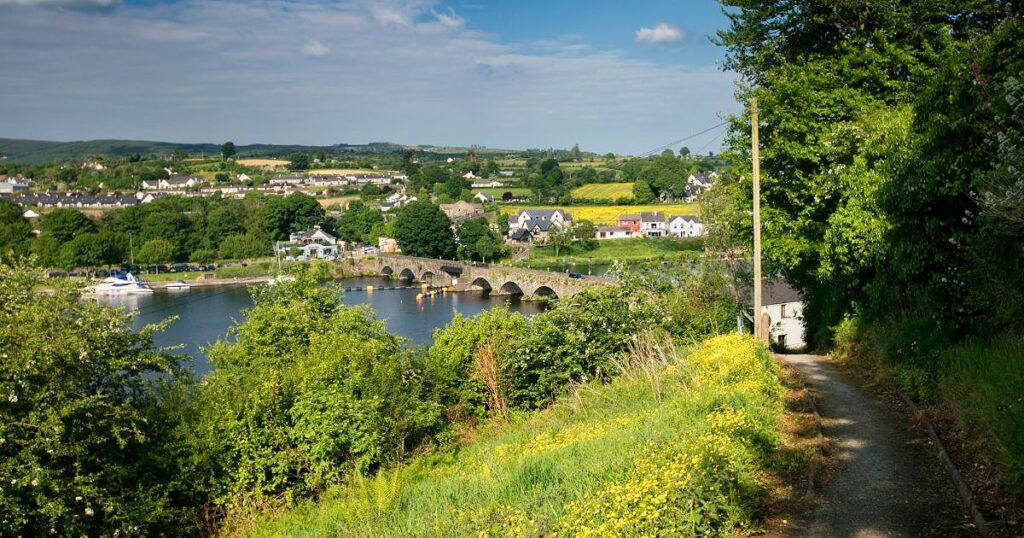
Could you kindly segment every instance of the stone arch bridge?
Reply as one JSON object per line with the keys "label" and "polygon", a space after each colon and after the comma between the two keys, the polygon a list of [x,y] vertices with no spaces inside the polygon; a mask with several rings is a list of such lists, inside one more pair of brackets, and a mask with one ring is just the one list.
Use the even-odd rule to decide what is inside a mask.
{"label": "stone arch bridge", "polygon": [[570,297],[583,289],[590,287],[616,284],[615,280],[604,277],[587,276],[583,278],[573,278],[565,273],[511,267],[500,265],[474,264],[463,262],[387,254],[349,259],[355,268],[365,274],[375,274],[418,281],[431,287],[449,287],[457,291],[483,290],[495,295],[523,295],[529,297]]}

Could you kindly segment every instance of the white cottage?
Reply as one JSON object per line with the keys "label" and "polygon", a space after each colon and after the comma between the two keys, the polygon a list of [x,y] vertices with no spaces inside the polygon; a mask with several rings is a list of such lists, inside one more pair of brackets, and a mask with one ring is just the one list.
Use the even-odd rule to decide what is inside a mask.
{"label": "white cottage", "polygon": [[697,216],[670,216],[668,223],[668,230],[671,235],[678,238],[687,237],[699,237],[705,235],[705,228]]}

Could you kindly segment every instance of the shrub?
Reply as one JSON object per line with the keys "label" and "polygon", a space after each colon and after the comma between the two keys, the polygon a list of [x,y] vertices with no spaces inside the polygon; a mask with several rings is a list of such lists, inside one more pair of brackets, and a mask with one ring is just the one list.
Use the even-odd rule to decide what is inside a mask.
{"label": "shrub", "polygon": [[510,396],[513,403],[526,408],[534,408],[546,404],[566,386],[573,382],[584,382],[594,379],[608,379],[614,367],[612,360],[615,355],[626,350],[630,338],[639,331],[656,323],[657,317],[653,306],[636,296],[628,287],[604,287],[585,290],[569,300],[559,301],[550,309],[534,317],[508,354],[506,367],[510,377]]}
{"label": "shrub", "polygon": [[200,474],[210,477],[207,494],[219,504],[247,498],[259,505],[277,498],[294,499],[315,494],[355,472],[367,472],[386,462],[393,462],[429,440],[443,425],[441,407],[425,397],[420,375],[399,338],[387,333],[383,322],[374,319],[369,309],[342,306],[336,290],[316,287],[313,275],[300,271],[295,282],[283,282],[254,291],[254,306],[235,330],[235,341],[220,341],[209,350],[209,359],[218,367],[205,378],[196,408],[199,415],[192,427],[198,453],[205,455]]}
{"label": "shrub", "polygon": [[161,390],[176,379],[190,379],[179,367],[178,359],[153,349],[151,335],[159,327],[151,325],[136,333],[123,311],[83,301],[76,290],[60,283],[52,294],[38,294],[32,290],[40,283],[37,271],[28,267],[0,265],[0,429],[0,534],[42,536],[154,535],[188,533],[188,526],[181,509],[174,446],[167,433],[173,424],[163,407],[171,401]]}

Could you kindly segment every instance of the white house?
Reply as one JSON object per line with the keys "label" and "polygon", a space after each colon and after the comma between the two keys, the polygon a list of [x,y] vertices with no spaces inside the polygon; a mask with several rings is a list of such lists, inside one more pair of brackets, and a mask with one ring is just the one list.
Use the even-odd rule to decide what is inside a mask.
{"label": "white house", "polygon": [[699,237],[705,235],[705,228],[697,216],[670,216],[668,222],[668,230],[671,235],[675,237]]}
{"label": "white house", "polygon": [[394,193],[384,200],[380,202],[380,207],[383,212],[387,212],[395,208],[403,206],[418,200],[418,197],[399,193]]}
{"label": "white house", "polygon": [[485,194],[481,192],[479,192],[474,195],[473,199],[481,203],[481,204],[486,203],[491,203],[494,201],[492,197]]}
{"label": "white house", "polygon": [[463,178],[469,180],[480,179],[480,177],[475,175],[472,171],[470,171],[462,175]]}
{"label": "white house", "polygon": [[570,214],[560,209],[548,210],[532,209],[522,210],[522,211],[509,219],[510,234],[516,230],[521,229],[528,229],[532,230],[536,224],[541,224],[541,228],[547,229],[548,225],[542,223],[548,223],[563,231],[572,226],[572,218]]}
{"label": "white house", "polygon": [[244,173],[241,173],[236,176],[236,180],[242,182],[250,182],[252,181],[251,177]]}
{"label": "white house", "polygon": [[[275,256],[293,256],[297,259],[304,260],[319,258],[334,258],[338,256],[340,251],[344,247],[344,242],[339,242],[336,237],[322,230],[320,226],[316,225],[310,230],[291,234],[288,241],[281,241],[275,242],[274,249]],[[293,253],[294,248],[298,252],[296,257]]]}
{"label": "white house", "polygon": [[41,215],[38,213],[31,209],[27,209],[23,214],[23,218],[30,219],[37,218]]}
{"label": "white house", "polygon": [[702,171],[690,175],[687,179],[687,191],[695,195],[711,189],[713,184],[714,179],[718,178],[717,172],[711,171]]}
{"label": "white house", "polygon": [[596,230],[595,239],[599,240],[616,239],[625,239],[633,237],[632,231],[628,228],[613,226],[599,226]]}
{"label": "white house", "polygon": [[307,181],[304,175],[300,173],[296,173],[292,174],[275,175],[269,182],[270,185],[280,186],[291,185],[299,185]]}
{"label": "white house", "polygon": [[800,294],[787,283],[780,280],[766,280],[762,286],[762,318],[768,328],[770,341],[780,348],[788,350],[799,350],[805,347],[803,310],[804,306]]}
{"label": "white house", "polygon": [[644,236],[653,237],[662,237],[666,235],[666,221],[664,213],[660,212],[643,212],[639,214],[640,227],[638,232]]}
{"label": "white house", "polygon": [[472,183],[471,187],[475,189],[484,188],[498,188],[503,187],[506,185],[500,181],[494,180],[489,181],[480,181]]}

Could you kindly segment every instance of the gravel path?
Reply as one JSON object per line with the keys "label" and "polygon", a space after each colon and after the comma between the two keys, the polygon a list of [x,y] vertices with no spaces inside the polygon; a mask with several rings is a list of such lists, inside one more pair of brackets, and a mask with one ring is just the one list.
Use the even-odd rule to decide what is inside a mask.
{"label": "gravel path", "polygon": [[863,537],[974,536],[954,488],[937,461],[934,449],[923,436],[911,428],[909,419],[894,410],[893,405],[866,391],[822,356],[788,355],[780,357],[796,367],[803,375],[816,400],[823,422],[827,455],[837,466],[819,487],[820,502],[817,507],[792,523],[790,534],[794,536],[833,537]]}

